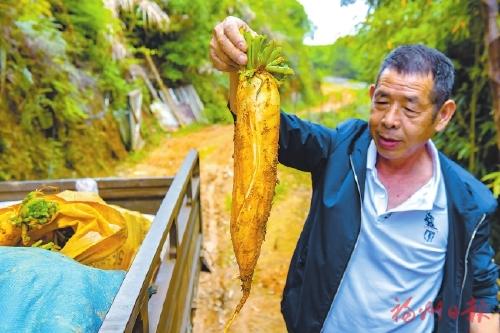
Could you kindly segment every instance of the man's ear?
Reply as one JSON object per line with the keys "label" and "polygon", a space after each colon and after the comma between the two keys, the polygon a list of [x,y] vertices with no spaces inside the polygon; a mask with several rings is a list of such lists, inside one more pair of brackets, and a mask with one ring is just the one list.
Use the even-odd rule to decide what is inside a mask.
{"label": "man's ear", "polygon": [[450,99],[446,101],[438,112],[436,116],[435,123],[435,129],[438,133],[444,130],[454,114],[456,110],[456,105],[454,101]]}
{"label": "man's ear", "polygon": [[371,84],[369,88],[369,91],[370,99],[373,100],[373,98],[375,90],[375,85],[373,84]]}

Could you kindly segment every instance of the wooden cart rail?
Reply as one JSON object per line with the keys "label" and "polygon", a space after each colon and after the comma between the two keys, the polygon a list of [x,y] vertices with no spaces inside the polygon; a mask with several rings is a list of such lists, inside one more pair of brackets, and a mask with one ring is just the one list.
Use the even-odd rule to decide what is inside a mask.
{"label": "wooden cart rail", "polygon": [[[175,177],[156,177],[127,179],[119,178],[100,178],[96,179],[101,197],[107,202],[148,214],[156,214],[150,229],[137,253],[135,258],[104,320],[99,332],[164,332],[183,333],[191,331],[191,306],[196,290],[201,265],[200,256],[202,237],[200,197],[199,159],[197,151],[192,150],[188,154]],[[59,180],[0,182],[0,201],[22,200],[29,191],[45,186],[53,186],[63,190],[67,189],[75,190],[76,178]]]}
{"label": "wooden cart rail", "polygon": [[[174,177],[149,177],[147,178],[133,178],[129,179],[121,178],[99,178],[93,179],[98,183],[99,195],[108,203],[118,205],[128,209],[139,211],[146,214],[156,214],[164,197],[172,183]],[[75,190],[78,179],[58,179],[54,180],[16,181],[0,182],[0,202],[9,201],[22,200],[32,190],[47,187],[53,187],[62,190]]]}
{"label": "wooden cart rail", "polygon": [[[190,151],[174,179],[154,219],[150,230],[146,236],[107,314],[99,332],[130,332],[134,331],[153,332],[186,332],[191,330],[191,306],[200,270],[201,228],[199,158],[196,151]],[[151,287],[156,288],[156,292],[150,297]],[[136,325],[142,321],[142,326]]]}

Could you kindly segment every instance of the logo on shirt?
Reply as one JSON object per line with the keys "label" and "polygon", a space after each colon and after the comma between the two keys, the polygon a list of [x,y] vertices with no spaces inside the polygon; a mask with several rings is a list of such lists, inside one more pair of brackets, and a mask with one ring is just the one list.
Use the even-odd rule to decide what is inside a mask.
{"label": "logo on shirt", "polygon": [[427,212],[425,217],[424,219],[425,225],[424,240],[427,242],[432,242],[436,233],[438,231],[434,224],[434,218],[430,212]]}

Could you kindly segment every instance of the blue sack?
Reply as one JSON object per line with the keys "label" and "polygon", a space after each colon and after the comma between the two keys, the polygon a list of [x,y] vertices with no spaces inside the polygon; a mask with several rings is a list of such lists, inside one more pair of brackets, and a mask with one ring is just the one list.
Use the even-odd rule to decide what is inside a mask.
{"label": "blue sack", "polygon": [[38,248],[8,247],[0,247],[0,333],[21,332],[59,333],[66,332],[97,332],[125,276],[125,272],[95,269],[81,264],[61,254]]}

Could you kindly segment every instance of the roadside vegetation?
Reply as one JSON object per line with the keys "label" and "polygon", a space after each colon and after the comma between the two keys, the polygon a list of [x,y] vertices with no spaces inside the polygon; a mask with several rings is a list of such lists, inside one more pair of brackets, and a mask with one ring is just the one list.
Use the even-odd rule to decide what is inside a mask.
{"label": "roadside vegetation", "polygon": [[[384,1],[366,0],[370,7],[368,16],[355,35],[340,38],[333,45],[307,46],[302,43],[305,35],[313,33],[313,25],[297,0],[283,0],[278,7],[272,0],[249,1],[245,0],[106,0],[8,0],[0,2],[0,153],[0,180],[12,180],[112,175],[123,160],[140,161],[169,134],[160,127],[148,107],[153,100],[144,81],[131,75],[130,66],[145,63],[150,56],[167,88],[190,84],[195,87],[204,105],[203,123],[180,130],[193,133],[206,124],[231,124],[232,120],[226,106],[228,84],[226,76],[213,69],[208,59],[208,46],[213,26],[227,15],[240,16],[256,30],[279,42],[296,75],[281,86],[282,105],[285,110],[332,127],[350,117],[367,118],[369,102],[366,92],[366,84],[373,82],[382,58],[397,45],[421,42],[441,50],[453,60],[456,68],[454,95],[458,105],[458,112],[447,130],[435,139],[439,148],[500,194],[500,100],[498,84],[493,78],[498,77],[498,37],[490,27],[498,25],[498,15],[487,4],[492,1],[447,0]],[[132,152],[120,129],[131,112],[127,94],[134,90],[142,91],[144,120],[140,131],[146,142],[146,150]],[[352,79],[352,85],[339,85],[332,78]],[[493,234],[497,250],[500,244],[499,224]],[[343,0],[345,6],[357,0]]]}

